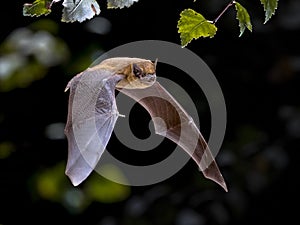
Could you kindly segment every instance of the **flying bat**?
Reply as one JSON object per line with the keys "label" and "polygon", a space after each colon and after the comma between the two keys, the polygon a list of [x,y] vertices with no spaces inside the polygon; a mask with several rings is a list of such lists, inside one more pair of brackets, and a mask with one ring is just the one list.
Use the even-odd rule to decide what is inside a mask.
{"label": "flying bat", "polygon": [[116,90],[132,98],[144,107],[149,113],[153,121],[156,134],[164,136],[174,142],[190,155],[197,164],[205,177],[214,181],[220,185],[227,192],[226,184],[223,177],[205,140],[191,117],[174,98],[156,79],[156,63],[146,59],[121,57],[107,59],[96,65],[85,70],[72,78],[67,85],[65,91],[70,90],[67,121],[64,131],[68,142],[68,158],[65,173],[70,179],[73,185],[77,186],[86,179],[96,166],[100,159],[107,145],[110,138],[118,117],[122,116],[118,111],[116,103],[115,94]]}

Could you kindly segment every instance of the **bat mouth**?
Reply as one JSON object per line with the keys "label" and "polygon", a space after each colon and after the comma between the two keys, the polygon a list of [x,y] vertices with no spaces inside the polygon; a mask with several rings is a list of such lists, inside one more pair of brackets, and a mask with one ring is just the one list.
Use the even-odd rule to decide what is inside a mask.
{"label": "bat mouth", "polygon": [[150,85],[154,84],[154,83],[156,80],[156,75],[155,73],[153,74],[147,74],[146,76],[142,77],[139,79],[141,83],[145,84],[150,86]]}

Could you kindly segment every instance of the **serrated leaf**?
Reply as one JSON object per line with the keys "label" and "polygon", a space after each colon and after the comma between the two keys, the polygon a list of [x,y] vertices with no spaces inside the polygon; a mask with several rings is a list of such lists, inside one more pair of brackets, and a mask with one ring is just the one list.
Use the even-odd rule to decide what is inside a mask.
{"label": "serrated leaf", "polygon": [[260,0],[262,5],[264,6],[265,15],[265,19],[264,24],[273,16],[271,15],[274,15],[276,10],[278,6],[278,1],[280,0]]}
{"label": "serrated leaf", "polygon": [[48,15],[51,11],[50,5],[51,5],[52,0],[37,0],[32,3],[25,3],[23,6],[23,15],[26,16],[35,16]]}
{"label": "serrated leaf", "polygon": [[250,18],[250,16],[247,11],[240,3],[236,2],[235,3],[235,8],[237,12],[236,17],[239,22],[240,31],[240,35],[238,36],[242,36],[246,28],[250,31],[252,32],[252,26]]}
{"label": "serrated leaf", "polygon": [[121,8],[119,9],[126,7],[130,7],[134,2],[138,2],[138,0],[107,0],[107,8]]}
{"label": "serrated leaf", "polygon": [[99,15],[100,11],[100,8],[96,0],[64,0],[63,5],[64,7],[62,17],[62,21],[65,22],[76,22],[74,21],[82,22],[86,20],[86,19],[90,19],[94,17],[95,15]]}
{"label": "serrated leaf", "polygon": [[184,47],[194,39],[198,39],[200,37],[209,37],[211,38],[216,34],[217,28],[212,22],[207,20],[199,13],[198,13],[191,9],[184,9],[180,14],[180,19],[179,19],[177,27],[178,27],[178,32],[180,33],[181,43],[182,47]]}

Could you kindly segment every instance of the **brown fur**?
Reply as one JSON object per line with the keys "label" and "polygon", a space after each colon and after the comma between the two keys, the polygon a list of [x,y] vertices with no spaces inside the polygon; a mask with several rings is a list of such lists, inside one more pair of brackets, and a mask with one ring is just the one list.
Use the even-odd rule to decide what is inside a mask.
{"label": "brown fur", "polygon": [[138,58],[118,57],[114,58],[106,59],[96,66],[93,67],[92,70],[102,69],[111,71],[114,74],[124,75],[126,77],[118,83],[116,87],[119,88],[136,89],[145,88],[151,86],[150,84],[146,84],[140,81],[138,77],[136,77],[133,73],[133,64],[135,64],[146,74],[155,74],[155,64],[149,60],[142,59]]}

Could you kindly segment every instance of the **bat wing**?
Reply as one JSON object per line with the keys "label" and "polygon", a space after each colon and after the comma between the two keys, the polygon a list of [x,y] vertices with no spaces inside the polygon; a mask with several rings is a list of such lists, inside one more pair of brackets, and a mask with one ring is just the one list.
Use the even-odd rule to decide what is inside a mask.
{"label": "bat wing", "polygon": [[[192,119],[170,93],[157,82],[155,82],[151,87],[144,89],[138,89],[132,90],[124,89],[120,89],[120,91],[138,102],[149,112],[154,123],[155,131],[158,134],[166,137],[174,142],[187,152],[197,164],[205,177],[214,181],[223,187],[226,192],[227,190],[226,184],[222,175],[207,144],[196,125]],[[157,117],[162,119],[156,119]]]}
{"label": "bat wing", "polygon": [[66,90],[70,88],[67,125],[66,123],[65,132],[68,142],[68,158],[65,173],[70,179],[72,183],[76,186],[86,179],[88,175],[92,172],[104,151],[113,131],[118,115],[118,113],[115,98],[115,85],[124,77],[120,75],[114,75],[110,72],[105,70],[97,70],[89,69],[74,77],[68,84]]}

